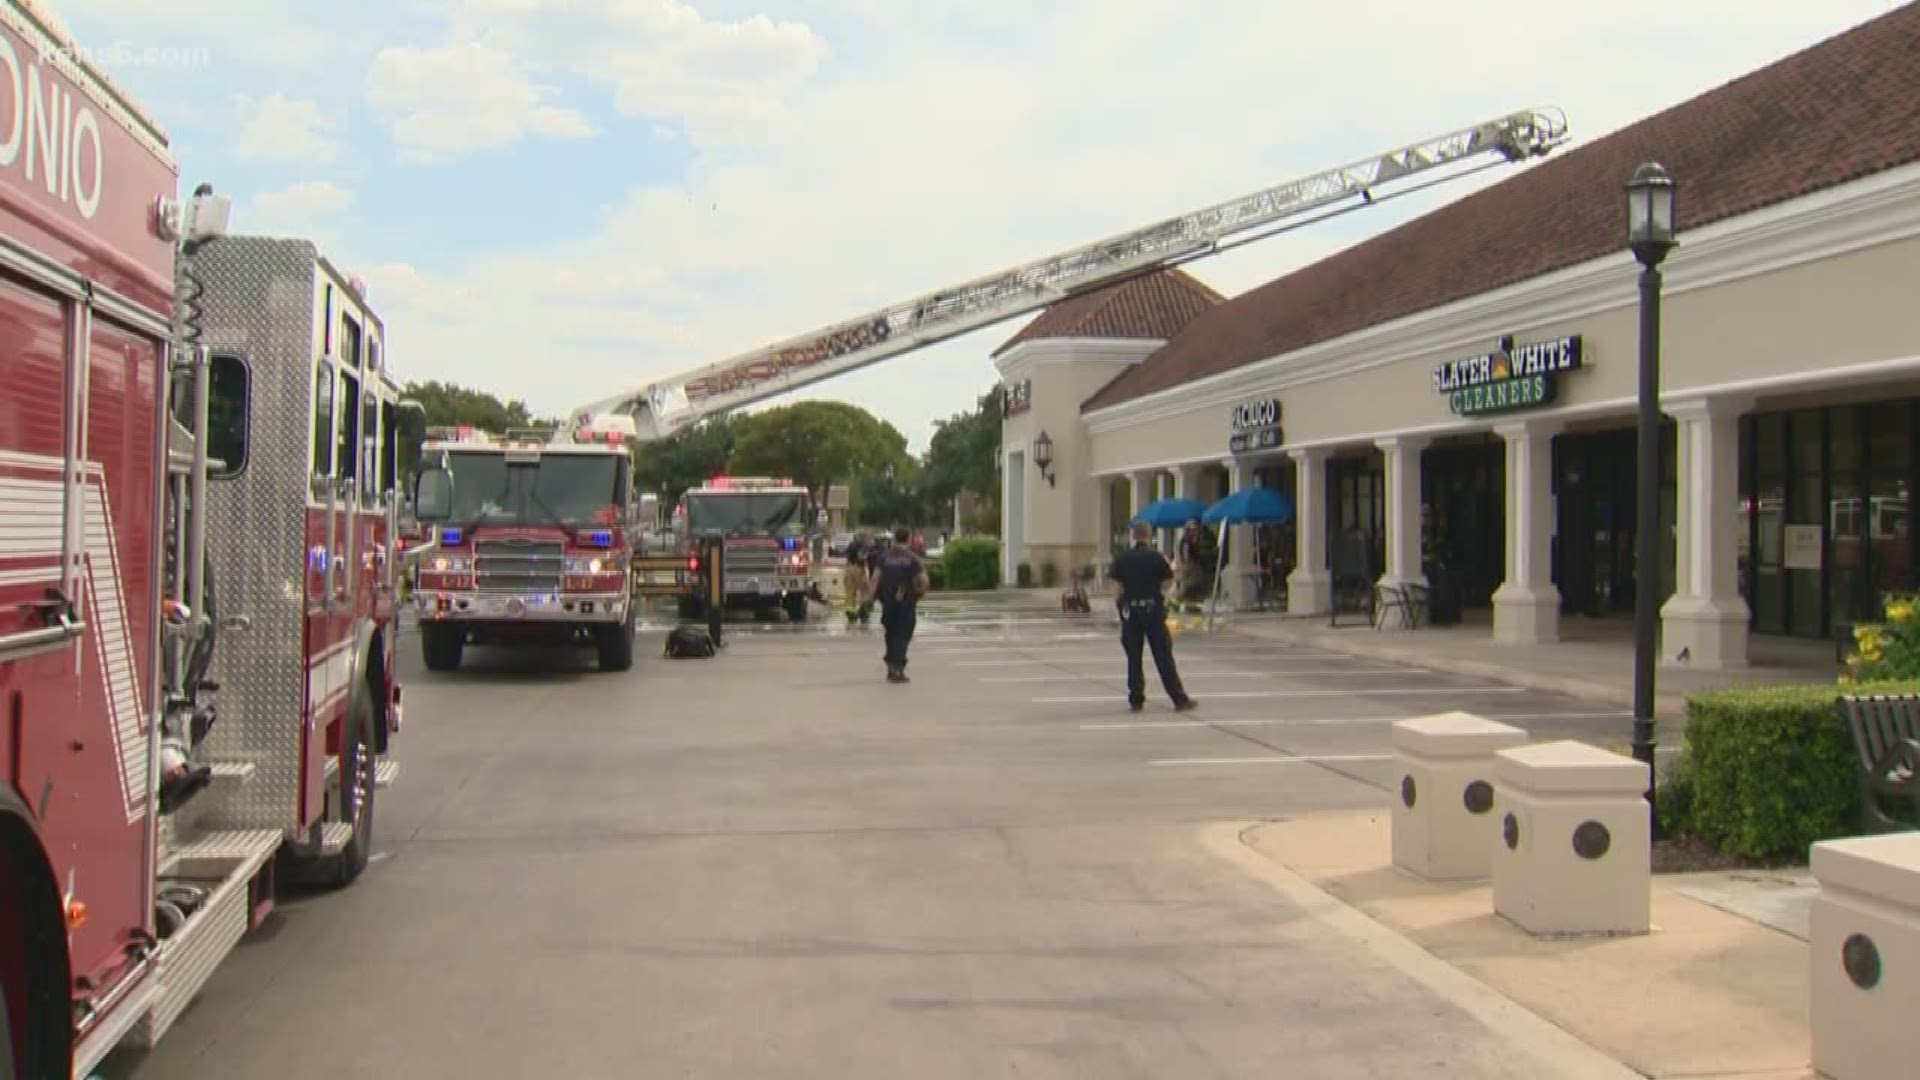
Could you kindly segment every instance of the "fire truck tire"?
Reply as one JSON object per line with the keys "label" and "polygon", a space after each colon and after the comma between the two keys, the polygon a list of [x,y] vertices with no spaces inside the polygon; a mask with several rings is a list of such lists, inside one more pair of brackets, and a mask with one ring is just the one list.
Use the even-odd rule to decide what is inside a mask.
{"label": "fire truck tire", "polygon": [[336,802],[343,817],[354,825],[352,837],[343,850],[320,868],[322,881],[336,888],[344,888],[354,883],[368,864],[373,840],[376,781],[378,758],[375,751],[377,716],[372,688],[362,680],[355,689],[344,732],[343,755],[338,775],[340,788]]}
{"label": "fire truck tire", "polygon": [[[66,931],[60,912],[58,892],[37,850],[27,818],[0,806],[0,942],[8,946],[0,949],[0,1078],[70,1077],[72,1045],[68,995],[70,991]],[[11,795],[0,786],[0,796]]]}
{"label": "fire truck tire", "polygon": [[632,668],[635,642],[635,623],[630,617],[627,622],[618,627],[603,628],[598,631],[596,640],[600,669],[605,672],[623,672]]}
{"label": "fire truck tire", "polygon": [[459,669],[464,649],[464,631],[457,627],[435,626],[421,627],[423,659],[428,670],[438,672],[453,671]]}
{"label": "fire truck tire", "polygon": [[792,623],[803,623],[807,621],[809,614],[809,600],[805,594],[796,593],[788,595],[785,599],[784,604],[787,615]]}

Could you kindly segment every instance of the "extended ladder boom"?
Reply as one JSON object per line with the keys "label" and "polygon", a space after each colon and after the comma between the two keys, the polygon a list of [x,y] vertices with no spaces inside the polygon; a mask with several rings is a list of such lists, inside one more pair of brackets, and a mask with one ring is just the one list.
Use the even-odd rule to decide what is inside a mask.
{"label": "extended ladder boom", "polygon": [[[638,439],[662,438],[706,416],[723,413],[1054,304],[1061,300],[1129,277],[1212,255],[1241,234],[1352,199],[1371,204],[1378,188],[1489,153],[1510,164],[1546,154],[1567,139],[1566,120],[1556,109],[1518,112],[1251,194],[900,303],[741,355],[642,386],[578,409],[569,424],[576,429],[597,414],[632,415]],[[1458,170],[1439,179],[1453,179],[1475,170]]]}

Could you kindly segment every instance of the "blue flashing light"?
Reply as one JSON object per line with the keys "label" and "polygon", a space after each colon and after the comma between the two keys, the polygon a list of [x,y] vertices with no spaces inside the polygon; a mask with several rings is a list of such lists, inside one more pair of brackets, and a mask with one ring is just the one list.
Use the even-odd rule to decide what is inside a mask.
{"label": "blue flashing light", "polygon": [[795,538],[782,538],[782,545],[783,549],[790,551],[798,549],[799,541]]}
{"label": "blue flashing light", "polygon": [[463,530],[456,528],[444,528],[441,532],[441,545],[446,546],[455,546],[461,544],[463,540]]}
{"label": "blue flashing light", "polygon": [[613,533],[609,530],[591,530],[581,534],[581,542],[588,546],[607,548],[613,546]]}

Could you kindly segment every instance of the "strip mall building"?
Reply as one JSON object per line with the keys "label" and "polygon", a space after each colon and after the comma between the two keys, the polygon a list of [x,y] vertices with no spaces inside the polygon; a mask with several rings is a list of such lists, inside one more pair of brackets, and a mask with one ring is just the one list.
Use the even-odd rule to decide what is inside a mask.
{"label": "strip mall building", "polygon": [[[1920,473],[1920,3],[1910,5],[1604,138],[1560,154],[1365,243],[1230,300],[1175,270],[1112,287],[1050,308],[994,354],[1009,401],[1003,432],[1005,576],[1014,581],[1019,563],[1067,570],[1106,559],[1131,510],[1165,494],[1212,500],[1247,484],[1289,492],[1297,518],[1286,528],[1232,530],[1226,591],[1243,602],[1266,582],[1292,613],[1320,613],[1353,583],[1394,587],[1444,576],[1469,613],[1487,610],[1498,642],[1554,642],[1564,619],[1626,617],[1633,607],[1639,267],[1625,247],[1625,183],[1641,162],[1661,162],[1678,183],[1679,245],[1664,264],[1662,411],[1663,662],[1712,669],[1746,664],[1750,633],[1824,638],[1877,613],[1881,596],[1916,587],[1910,504]],[[1052,462],[1041,471],[1033,448],[1045,438]]]}

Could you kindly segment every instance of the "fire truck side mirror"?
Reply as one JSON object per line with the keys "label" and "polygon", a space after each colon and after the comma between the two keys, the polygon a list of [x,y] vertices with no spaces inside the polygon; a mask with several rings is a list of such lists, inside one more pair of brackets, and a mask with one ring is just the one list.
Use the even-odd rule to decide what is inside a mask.
{"label": "fire truck side mirror", "polygon": [[417,520],[427,523],[437,523],[446,521],[451,517],[454,485],[451,473],[444,468],[430,467],[422,469],[415,482],[414,501],[414,513]]}

